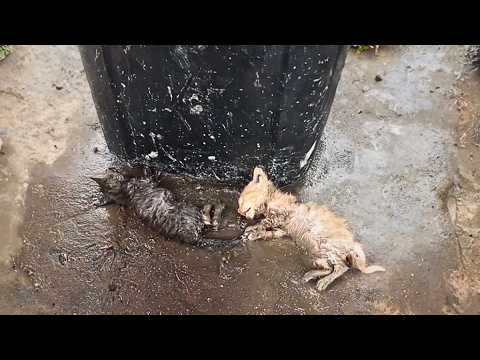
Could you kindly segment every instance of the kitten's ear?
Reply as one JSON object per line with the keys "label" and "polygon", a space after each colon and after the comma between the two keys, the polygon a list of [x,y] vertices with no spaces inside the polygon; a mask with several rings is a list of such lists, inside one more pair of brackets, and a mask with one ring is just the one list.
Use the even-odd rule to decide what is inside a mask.
{"label": "kitten's ear", "polygon": [[259,182],[268,180],[268,178],[266,174],[263,170],[263,169],[259,167],[255,167],[253,173],[253,179],[255,183],[259,183]]}

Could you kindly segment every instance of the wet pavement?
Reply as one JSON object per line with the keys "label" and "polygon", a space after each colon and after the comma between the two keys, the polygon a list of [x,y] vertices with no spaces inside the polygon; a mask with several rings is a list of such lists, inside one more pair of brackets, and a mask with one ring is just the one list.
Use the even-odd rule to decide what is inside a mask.
{"label": "wet pavement", "polygon": [[[0,261],[0,313],[116,314],[262,314],[477,313],[479,309],[473,285],[478,280],[475,262],[466,267],[463,257],[472,258],[477,252],[462,253],[459,231],[450,207],[451,189],[458,187],[458,168],[464,163],[458,154],[459,122],[462,118],[474,120],[478,110],[480,82],[463,63],[464,46],[381,46],[379,55],[350,53],[345,67],[319,153],[315,157],[304,187],[300,189],[300,198],[325,203],[347,219],[370,260],[387,268],[387,272],[366,275],[351,271],[337,281],[324,293],[317,293],[310,284],[302,284],[299,280],[306,270],[296,249],[286,240],[275,243],[259,242],[224,251],[194,248],[162,239],[127,212],[115,207],[97,209],[94,205],[100,197],[97,187],[89,178],[115,162],[104,143],[77,50],[74,46],[21,46],[0,64],[0,128],[7,128],[0,160]],[[235,204],[239,189],[223,189],[192,181],[181,181],[176,191],[199,203],[219,197],[228,204],[227,217],[236,219]],[[459,111],[460,96],[470,109]],[[467,224],[476,230],[477,222]]]}

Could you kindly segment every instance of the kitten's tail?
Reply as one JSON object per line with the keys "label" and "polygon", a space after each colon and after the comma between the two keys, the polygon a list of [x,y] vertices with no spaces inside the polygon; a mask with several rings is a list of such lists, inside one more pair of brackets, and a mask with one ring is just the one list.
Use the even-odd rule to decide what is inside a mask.
{"label": "kitten's tail", "polygon": [[355,268],[359,270],[363,273],[369,274],[377,272],[385,272],[386,270],[383,266],[375,265],[367,266],[366,257],[361,245],[358,242],[354,247],[350,254],[349,259],[353,268]]}

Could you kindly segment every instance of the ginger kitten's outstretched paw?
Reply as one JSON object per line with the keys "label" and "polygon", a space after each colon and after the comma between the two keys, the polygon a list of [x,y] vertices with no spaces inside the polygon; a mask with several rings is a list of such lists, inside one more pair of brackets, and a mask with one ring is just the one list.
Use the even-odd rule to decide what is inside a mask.
{"label": "ginger kitten's outstretched paw", "polygon": [[245,242],[250,241],[254,241],[258,240],[262,238],[262,235],[258,228],[257,228],[253,226],[246,228],[242,236],[242,240]]}

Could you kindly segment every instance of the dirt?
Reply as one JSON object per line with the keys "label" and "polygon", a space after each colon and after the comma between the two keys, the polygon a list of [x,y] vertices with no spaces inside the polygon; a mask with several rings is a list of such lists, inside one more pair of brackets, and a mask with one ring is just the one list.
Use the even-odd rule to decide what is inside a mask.
{"label": "dirt", "polygon": [[[298,188],[301,199],[322,202],[347,218],[355,235],[364,245],[370,262],[386,266],[387,273],[367,275],[352,271],[337,281],[324,293],[318,294],[310,284],[302,284],[300,278],[306,270],[296,249],[287,240],[276,243],[256,243],[228,250],[198,249],[162,239],[123,209],[94,207],[100,196],[97,186],[88,178],[117,163],[106,148],[77,50],[75,46],[18,46],[12,54],[0,63],[0,128],[6,129],[0,159],[0,289],[0,313],[69,314],[442,314],[479,313],[479,251],[478,180],[480,91],[478,75],[464,62],[464,46],[381,46],[377,54],[352,52],[348,58],[322,143],[303,187]],[[177,193],[198,203],[220,199],[227,203],[227,217],[238,222],[235,211],[238,189],[225,189],[194,181],[176,179],[174,185]]]}
{"label": "dirt", "polygon": [[456,129],[457,137],[456,147],[457,151],[457,167],[454,181],[451,186],[449,211],[456,231],[456,238],[460,260],[460,267],[450,275],[448,279],[454,295],[454,299],[450,313],[471,314],[478,314],[480,310],[480,213],[479,203],[480,175],[477,170],[480,165],[480,100],[480,75],[477,69],[470,69],[457,82],[454,96],[459,117],[458,125]]}

